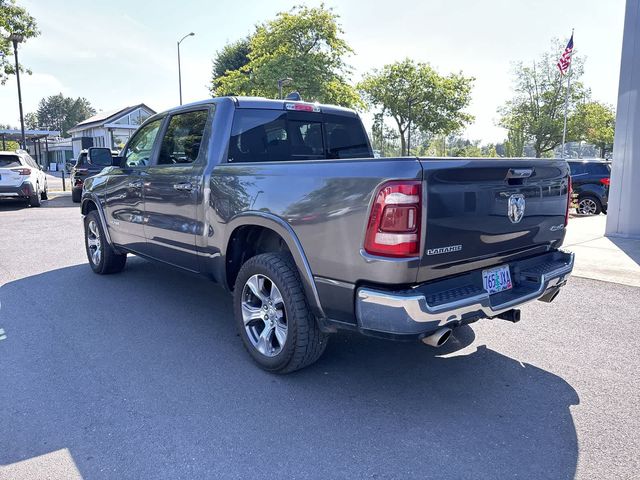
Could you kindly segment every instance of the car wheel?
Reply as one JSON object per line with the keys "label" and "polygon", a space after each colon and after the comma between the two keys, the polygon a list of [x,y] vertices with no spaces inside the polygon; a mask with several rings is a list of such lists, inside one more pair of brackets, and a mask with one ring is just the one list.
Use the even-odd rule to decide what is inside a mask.
{"label": "car wheel", "polygon": [[265,370],[276,373],[289,373],[314,363],[323,353],[327,344],[328,336],[321,332],[308,304],[299,275],[290,255],[282,253],[268,253],[252,257],[242,267],[235,282],[234,293],[234,306],[235,316],[242,340],[250,355],[259,366]]}
{"label": "car wheel", "polygon": [[37,183],[36,185],[34,194],[29,197],[29,205],[32,207],[40,207],[41,205],[41,196],[39,186]]}
{"label": "car wheel", "polygon": [[42,193],[41,194],[41,200],[47,200],[48,198],[48,184],[49,183],[45,182],[45,187]]}
{"label": "car wheel", "polygon": [[72,189],[72,201],[75,203],[80,203],[81,199],[81,194],[82,194],[81,190],[77,189],[73,188],[75,189]]}
{"label": "car wheel", "polygon": [[106,240],[102,225],[97,211],[93,210],[86,215],[84,219],[85,239],[85,244],[87,256],[90,266],[95,273],[102,274],[118,273],[125,267],[126,261],[126,254],[120,254],[114,251]]}
{"label": "car wheel", "polygon": [[602,209],[600,202],[596,197],[590,196],[584,196],[579,199],[576,211],[581,215],[596,215],[600,213]]}

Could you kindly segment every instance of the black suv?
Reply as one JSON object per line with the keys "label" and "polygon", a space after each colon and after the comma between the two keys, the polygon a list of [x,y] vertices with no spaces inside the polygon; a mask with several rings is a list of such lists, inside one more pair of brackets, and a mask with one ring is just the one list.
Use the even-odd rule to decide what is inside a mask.
{"label": "black suv", "polygon": [[573,192],[577,199],[577,203],[576,210],[578,214],[585,215],[596,215],[602,212],[606,214],[607,210],[611,167],[610,162],[602,160],[569,160],[568,162],[570,167]]}
{"label": "black suv", "polygon": [[[72,201],[75,203],[79,203],[81,199],[83,185],[85,180],[90,176],[97,174],[104,168],[111,165],[111,161],[107,162],[107,158],[91,159],[88,154],[88,150],[82,150],[77,161],[71,171],[70,177],[72,189]],[[112,152],[112,156],[116,156],[118,152]]]}

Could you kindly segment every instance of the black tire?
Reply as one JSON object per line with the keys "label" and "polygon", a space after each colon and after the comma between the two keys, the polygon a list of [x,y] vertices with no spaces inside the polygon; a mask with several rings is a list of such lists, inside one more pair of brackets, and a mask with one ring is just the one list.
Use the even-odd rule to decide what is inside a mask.
{"label": "black tire", "polygon": [[41,200],[48,200],[48,185],[45,181],[45,185],[44,189],[41,194]]}
{"label": "black tire", "polygon": [[29,206],[34,207],[40,207],[41,205],[41,196],[39,186],[37,183],[36,185],[34,194],[29,197]]}
{"label": "black tire", "polygon": [[579,197],[576,212],[581,215],[599,215],[602,211],[602,206],[600,200],[596,196],[592,195],[584,195]]}
{"label": "black tire", "polygon": [[72,194],[71,192],[72,202],[75,203],[80,203],[81,199],[82,192],[81,190],[76,188],[72,188]]}
{"label": "black tire", "polygon": [[[252,257],[243,265],[236,279],[234,290],[234,314],[243,344],[255,362],[263,369],[273,373],[285,374],[306,367],[319,359],[327,345],[328,335],[321,332],[309,306],[298,271],[290,255],[285,253],[267,253]],[[281,295],[286,319],[287,331],[286,338],[280,352],[273,357],[262,354],[251,341],[243,320],[242,307],[245,286],[250,278],[255,275],[264,275],[276,286]]]}
{"label": "black tire", "polygon": [[[84,217],[85,247],[89,263],[93,271],[98,274],[110,274],[122,271],[126,263],[127,254],[120,254],[114,251],[112,247],[107,242],[99,215],[97,211],[93,210]],[[99,259],[96,261],[90,246],[90,237],[93,237],[90,225],[94,221],[93,229],[97,232],[99,239],[99,248],[101,248]]]}

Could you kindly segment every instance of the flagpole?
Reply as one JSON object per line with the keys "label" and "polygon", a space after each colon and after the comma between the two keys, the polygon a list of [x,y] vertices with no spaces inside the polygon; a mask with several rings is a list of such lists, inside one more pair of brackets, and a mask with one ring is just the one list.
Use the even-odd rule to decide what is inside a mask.
{"label": "flagpole", "polygon": [[[567,123],[568,109],[569,99],[570,85],[572,62],[570,62],[567,74],[567,85],[565,101],[564,116],[564,121],[562,141],[562,158],[565,159],[566,157],[566,152],[565,145],[566,141]],[[574,30],[573,28],[572,31],[571,38],[573,38]],[[570,53],[573,55],[573,52]]]}

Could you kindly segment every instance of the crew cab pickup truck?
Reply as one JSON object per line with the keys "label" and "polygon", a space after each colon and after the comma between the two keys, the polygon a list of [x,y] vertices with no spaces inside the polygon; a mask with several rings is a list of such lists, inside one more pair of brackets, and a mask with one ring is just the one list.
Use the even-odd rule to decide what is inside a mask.
{"label": "crew cab pickup truck", "polygon": [[[559,250],[565,234],[570,186],[569,169],[565,161],[544,159],[375,158],[358,114],[340,107],[285,100],[221,97],[176,108],[152,117],[142,124],[110,167],[85,180],[81,201],[88,263],[98,275],[122,271],[129,253],[206,275],[233,293],[234,314],[242,341],[252,358],[266,370],[285,374],[310,364],[322,355],[330,334],[344,328],[389,339],[422,341],[435,347],[444,344],[454,328],[487,317],[518,321],[520,305],[533,300],[553,301],[573,269],[573,255]],[[106,157],[109,152],[88,152]]]}

